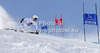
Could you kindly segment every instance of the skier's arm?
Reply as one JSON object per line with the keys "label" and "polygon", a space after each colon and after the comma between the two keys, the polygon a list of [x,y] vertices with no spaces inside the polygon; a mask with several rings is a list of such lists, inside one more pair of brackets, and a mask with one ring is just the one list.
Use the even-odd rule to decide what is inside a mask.
{"label": "skier's arm", "polygon": [[38,31],[38,27],[36,22],[33,22],[33,26],[34,25],[36,30],[35,34],[39,34]]}
{"label": "skier's arm", "polygon": [[39,34],[37,29],[35,33],[35,34]]}
{"label": "skier's arm", "polygon": [[40,34],[38,32],[38,27],[36,23],[36,34]]}
{"label": "skier's arm", "polygon": [[36,23],[35,27],[36,25],[36,33],[34,34],[39,34],[38,31],[38,27]]}
{"label": "skier's arm", "polygon": [[38,30],[38,27],[36,23],[36,30]]}
{"label": "skier's arm", "polygon": [[33,21],[33,25],[34,25],[36,30],[35,34],[39,34],[38,31],[38,27],[37,23]]}
{"label": "skier's arm", "polygon": [[20,24],[21,23],[23,22],[25,18],[24,18],[20,20]]}
{"label": "skier's arm", "polygon": [[24,21],[31,21],[31,18],[24,18],[20,20],[20,24],[21,23]]}

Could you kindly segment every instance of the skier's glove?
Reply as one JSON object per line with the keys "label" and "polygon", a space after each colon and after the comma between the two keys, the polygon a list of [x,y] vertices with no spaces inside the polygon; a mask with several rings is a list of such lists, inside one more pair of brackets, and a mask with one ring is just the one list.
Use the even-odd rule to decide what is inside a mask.
{"label": "skier's glove", "polygon": [[39,34],[37,29],[35,33],[35,34]]}
{"label": "skier's glove", "polygon": [[21,20],[20,21],[21,24],[23,22],[25,18],[24,18]]}

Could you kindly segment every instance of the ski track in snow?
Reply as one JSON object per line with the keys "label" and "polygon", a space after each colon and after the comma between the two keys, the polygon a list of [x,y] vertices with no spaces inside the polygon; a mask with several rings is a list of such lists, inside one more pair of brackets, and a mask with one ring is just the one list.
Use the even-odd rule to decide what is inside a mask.
{"label": "ski track in snow", "polygon": [[0,53],[100,53],[100,45],[97,44],[87,43],[81,41],[69,39],[61,38],[48,35],[44,34],[34,35],[36,34],[32,35],[34,34],[29,34],[17,32],[4,30],[0,30]]}

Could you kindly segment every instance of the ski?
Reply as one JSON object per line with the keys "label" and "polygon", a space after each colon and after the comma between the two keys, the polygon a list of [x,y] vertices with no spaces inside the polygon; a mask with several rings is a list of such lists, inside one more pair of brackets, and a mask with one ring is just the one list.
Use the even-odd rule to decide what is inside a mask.
{"label": "ski", "polygon": [[40,33],[33,32],[29,32],[21,30],[16,30],[9,28],[3,28],[6,30],[11,30],[17,32],[26,33],[30,34],[34,34],[38,35]]}

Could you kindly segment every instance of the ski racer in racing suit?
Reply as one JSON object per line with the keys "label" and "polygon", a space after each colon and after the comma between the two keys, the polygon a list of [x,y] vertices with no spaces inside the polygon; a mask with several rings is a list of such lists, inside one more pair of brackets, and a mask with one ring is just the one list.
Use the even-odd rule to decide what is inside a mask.
{"label": "ski racer in racing suit", "polygon": [[[30,27],[35,26],[36,31],[35,34],[38,34],[38,27],[36,22],[38,18],[38,16],[36,15],[34,15],[32,20],[32,18],[24,18],[20,20],[20,24],[21,23],[23,24],[19,27],[18,28],[18,29],[25,28],[32,28]],[[23,22],[25,23],[22,23]]]}

